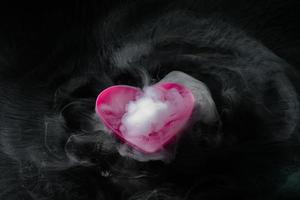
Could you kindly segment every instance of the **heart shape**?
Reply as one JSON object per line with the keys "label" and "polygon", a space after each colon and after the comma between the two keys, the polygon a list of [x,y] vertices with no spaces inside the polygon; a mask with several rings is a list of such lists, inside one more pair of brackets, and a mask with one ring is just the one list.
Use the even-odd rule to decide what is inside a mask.
{"label": "heart shape", "polygon": [[[178,136],[186,125],[194,109],[195,99],[190,89],[181,84],[170,82],[164,82],[153,85],[144,91],[139,88],[123,85],[112,86],[102,91],[98,96],[96,103],[96,112],[99,116],[101,120],[107,128],[111,129],[116,136],[134,148],[146,153],[155,153],[161,150]],[[141,134],[129,134],[131,129],[127,122],[129,119],[133,123],[133,128],[137,127],[139,119],[143,124],[142,128],[146,122],[146,127],[152,131]],[[145,109],[145,105],[149,106],[149,110],[140,110],[143,116],[127,118],[131,111],[130,105],[136,109],[139,101],[142,106],[140,109]],[[163,109],[155,114],[155,107],[160,104]],[[142,105],[141,102],[147,98],[147,104]],[[138,129],[137,133],[145,131],[143,129]],[[150,107],[153,103],[154,107]],[[132,121],[133,118],[136,121]]]}

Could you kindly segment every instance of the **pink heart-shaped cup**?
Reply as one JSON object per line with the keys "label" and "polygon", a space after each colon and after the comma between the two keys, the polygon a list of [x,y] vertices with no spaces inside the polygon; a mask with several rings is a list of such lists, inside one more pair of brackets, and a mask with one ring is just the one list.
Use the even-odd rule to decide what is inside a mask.
{"label": "pink heart-shaped cup", "polygon": [[168,107],[168,115],[160,115],[163,119],[159,119],[159,123],[163,123],[160,128],[146,134],[134,135],[127,134],[124,130],[123,120],[125,115],[128,111],[128,105],[132,102],[136,102],[145,95],[145,91],[135,87],[123,85],[112,86],[102,91],[99,95],[96,101],[96,112],[99,116],[101,120],[107,128],[111,129],[114,134],[124,142],[136,149],[140,150],[144,153],[155,153],[161,150],[178,136],[187,123],[194,109],[195,99],[190,89],[181,84],[170,82],[162,82],[149,87],[153,92],[154,90],[156,100],[165,103]]}

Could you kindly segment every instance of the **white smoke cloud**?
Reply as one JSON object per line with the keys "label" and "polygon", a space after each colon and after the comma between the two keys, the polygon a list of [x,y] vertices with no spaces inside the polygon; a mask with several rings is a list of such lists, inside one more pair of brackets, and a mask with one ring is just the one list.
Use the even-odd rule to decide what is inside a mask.
{"label": "white smoke cloud", "polygon": [[149,87],[144,90],[144,95],[136,101],[131,101],[127,106],[127,111],[124,115],[121,121],[122,125],[121,126],[121,131],[128,136],[131,137],[151,134],[151,133],[159,131],[165,124],[168,119],[168,117],[171,113],[171,107],[168,102],[160,100],[160,96],[159,92],[153,88]]}

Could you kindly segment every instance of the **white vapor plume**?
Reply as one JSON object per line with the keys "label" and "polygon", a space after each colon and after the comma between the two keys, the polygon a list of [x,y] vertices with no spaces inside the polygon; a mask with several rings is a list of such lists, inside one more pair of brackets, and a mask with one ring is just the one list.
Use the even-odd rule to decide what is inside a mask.
{"label": "white vapor plume", "polygon": [[149,87],[144,89],[144,94],[141,98],[136,101],[131,101],[127,106],[127,113],[123,116],[121,129],[123,133],[124,133],[128,136],[134,136],[147,135],[151,133],[159,131],[165,124],[166,121],[171,113],[171,108],[168,102],[161,101],[159,92],[153,88]]}
{"label": "white vapor plume", "polygon": [[[144,94],[135,101],[131,101],[126,107],[126,111],[121,120],[121,125],[120,129],[129,141],[133,141],[138,137],[148,136],[152,133],[158,133],[159,138],[163,137],[159,131],[167,122],[173,116],[181,112],[186,109],[182,95],[175,89],[170,90],[167,95],[171,101],[164,101],[162,97],[161,91],[156,89],[155,87],[150,86],[144,88]],[[209,90],[205,84],[189,75],[179,71],[172,71],[163,78],[159,83],[170,82],[181,84],[190,89],[195,99],[195,108],[192,116],[188,124],[189,126],[198,121],[209,124],[217,122],[219,120],[219,116],[216,107]],[[166,162],[170,162],[175,156],[177,145],[177,140],[180,139],[180,135],[176,135],[171,145],[165,146],[158,152],[150,153],[144,153],[132,147],[125,143],[119,145],[118,148],[120,155],[144,162],[152,160],[160,160]]]}

